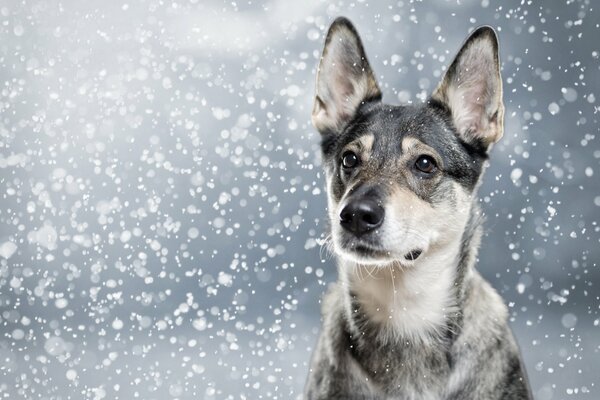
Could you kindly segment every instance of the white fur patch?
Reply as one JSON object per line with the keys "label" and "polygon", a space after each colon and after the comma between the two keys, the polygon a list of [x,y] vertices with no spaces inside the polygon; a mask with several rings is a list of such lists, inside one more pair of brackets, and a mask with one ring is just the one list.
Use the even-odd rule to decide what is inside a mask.
{"label": "white fur patch", "polygon": [[400,338],[415,341],[426,341],[446,324],[447,317],[456,312],[454,286],[455,270],[458,254],[458,244],[454,244],[455,250],[445,246],[439,249],[431,249],[428,253],[417,260],[410,266],[403,266],[397,262],[384,266],[352,266],[347,263],[342,267],[346,276],[344,280],[354,293],[372,323],[380,325],[381,337],[385,340],[394,340]]}
{"label": "white fur patch", "polygon": [[[434,208],[411,193],[400,191],[400,197],[392,197],[390,203],[397,205],[397,210],[390,206],[386,207],[386,219],[381,229],[381,245],[390,251],[390,261],[365,264],[352,259],[342,251],[341,277],[344,285],[355,293],[370,322],[379,325],[382,339],[389,340],[401,338],[416,341],[426,341],[437,335],[446,324],[448,318],[458,311],[455,301],[456,297],[454,283],[462,236],[470,210],[470,197],[459,185],[455,183],[456,203],[466,205],[461,208],[439,206]],[[424,250],[421,256],[412,262],[404,259],[406,253],[417,248]]]}

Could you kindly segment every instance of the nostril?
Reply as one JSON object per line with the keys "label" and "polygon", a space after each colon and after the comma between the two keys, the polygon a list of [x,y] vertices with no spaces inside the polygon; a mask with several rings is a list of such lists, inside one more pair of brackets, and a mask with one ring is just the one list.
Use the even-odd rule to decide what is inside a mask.
{"label": "nostril", "polygon": [[365,222],[369,224],[374,225],[379,223],[381,219],[380,215],[377,212],[372,211],[364,213],[362,217]]}
{"label": "nostril", "polygon": [[348,207],[344,208],[340,214],[340,221],[343,222],[351,222],[353,214],[350,210],[349,210],[346,208]]}
{"label": "nostril", "polygon": [[371,201],[364,201],[359,204],[359,216],[362,221],[368,229],[372,229],[379,225],[382,222],[384,214],[384,209],[380,205],[375,202]]}

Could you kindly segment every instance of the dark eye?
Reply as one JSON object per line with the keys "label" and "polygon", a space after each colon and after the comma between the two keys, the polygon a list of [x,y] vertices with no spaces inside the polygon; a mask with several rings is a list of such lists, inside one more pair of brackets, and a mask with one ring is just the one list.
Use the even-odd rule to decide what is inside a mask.
{"label": "dark eye", "polygon": [[359,162],[359,158],[358,157],[354,152],[348,151],[343,154],[342,159],[342,166],[345,168],[353,168],[357,166]]}
{"label": "dark eye", "polygon": [[436,170],[437,166],[434,159],[430,156],[426,155],[422,155],[416,160],[415,165],[415,167],[420,171],[424,173],[430,174]]}

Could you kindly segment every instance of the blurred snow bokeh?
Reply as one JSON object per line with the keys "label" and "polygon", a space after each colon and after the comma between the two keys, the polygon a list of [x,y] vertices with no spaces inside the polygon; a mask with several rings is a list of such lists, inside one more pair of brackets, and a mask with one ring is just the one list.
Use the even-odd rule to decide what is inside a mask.
{"label": "blurred snow bokeh", "polygon": [[600,328],[599,310],[600,202],[598,125],[599,15],[591,0],[541,3],[520,1],[322,1],[272,2],[54,1],[32,1],[0,3],[0,338],[0,398],[85,399],[288,399],[300,396],[319,325],[319,297],[336,275],[334,261],[318,245],[326,228],[325,197],[319,159],[319,138],[310,125],[314,75],[326,28],[335,15],[347,15],[357,24],[387,102],[421,101],[433,88],[470,28],[486,23],[499,29],[507,111],[505,137],[495,148],[480,195],[488,220],[478,268],[506,298],[537,400],[599,398]]}

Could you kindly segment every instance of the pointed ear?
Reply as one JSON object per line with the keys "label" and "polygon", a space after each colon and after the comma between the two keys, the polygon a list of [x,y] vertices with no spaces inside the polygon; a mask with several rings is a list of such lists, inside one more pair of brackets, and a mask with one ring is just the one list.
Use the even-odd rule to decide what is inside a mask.
{"label": "pointed ear", "polygon": [[332,24],[327,35],[317,74],[316,93],[312,114],[312,123],[321,134],[333,132],[339,134],[363,102],[381,99],[381,93],[369,64],[360,39],[354,27],[348,19],[339,16]]}
{"label": "pointed ear", "polygon": [[483,145],[486,150],[502,137],[504,108],[502,98],[502,83],[500,72],[497,37],[493,29],[488,26],[483,26],[474,31],[465,42],[447,71],[442,81],[433,94],[432,98],[442,103],[450,110],[454,124],[461,138],[467,142]]}

